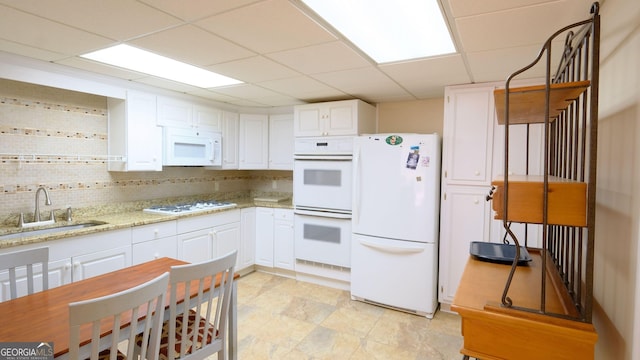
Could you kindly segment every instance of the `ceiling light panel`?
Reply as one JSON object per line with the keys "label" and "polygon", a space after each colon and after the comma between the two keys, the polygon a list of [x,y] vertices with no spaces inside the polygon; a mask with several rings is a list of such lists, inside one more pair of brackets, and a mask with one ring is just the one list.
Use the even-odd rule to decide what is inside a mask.
{"label": "ceiling light panel", "polygon": [[124,44],[114,46],[82,55],[81,57],[123,68],[203,88],[211,88],[242,83],[241,81],[231,78],[162,56]]}
{"label": "ceiling light panel", "polygon": [[303,0],[304,3],[354,44],[378,63],[386,63],[453,53],[456,50],[438,4],[437,0],[400,0],[396,1],[380,0]]}

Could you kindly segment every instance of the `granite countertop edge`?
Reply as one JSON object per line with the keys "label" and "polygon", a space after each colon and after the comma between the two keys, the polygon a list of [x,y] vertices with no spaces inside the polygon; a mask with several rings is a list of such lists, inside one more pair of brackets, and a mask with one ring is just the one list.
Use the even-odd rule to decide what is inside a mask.
{"label": "granite countertop edge", "polygon": [[[236,207],[231,208],[204,210],[199,212],[193,213],[173,215],[167,215],[148,213],[138,210],[119,211],[117,212],[94,215],[86,215],[74,216],[73,222],[57,222],[57,226],[80,224],[90,222],[104,222],[104,224],[83,228],[44,234],[33,235],[0,240],[0,249],[9,248],[17,246],[41,243],[71,237],[93,234],[103,232],[129,228],[163,222],[186,218],[231,211],[239,209],[254,207],[266,207],[288,209],[293,209],[292,201],[289,199],[285,201],[257,201],[247,198],[240,199],[229,199],[228,201],[236,203]],[[0,228],[0,236],[14,232],[16,228],[6,228]]]}

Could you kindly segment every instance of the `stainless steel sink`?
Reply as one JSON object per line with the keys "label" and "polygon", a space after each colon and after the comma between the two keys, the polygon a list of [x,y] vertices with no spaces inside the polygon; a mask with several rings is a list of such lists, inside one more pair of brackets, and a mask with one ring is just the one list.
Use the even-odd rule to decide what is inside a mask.
{"label": "stainless steel sink", "polygon": [[29,229],[19,232],[0,235],[0,241],[5,240],[45,234],[61,232],[69,231],[79,229],[96,226],[103,225],[107,222],[93,221],[87,222],[68,225],[63,225],[52,227],[36,229]]}

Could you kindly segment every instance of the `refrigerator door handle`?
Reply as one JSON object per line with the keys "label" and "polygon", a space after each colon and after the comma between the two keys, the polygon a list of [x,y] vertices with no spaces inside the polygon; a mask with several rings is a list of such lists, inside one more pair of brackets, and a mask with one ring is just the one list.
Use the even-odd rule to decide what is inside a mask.
{"label": "refrigerator door handle", "polygon": [[365,246],[381,251],[389,253],[400,254],[405,254],[420,253],[425,251],[425,246],[392,246],[387,244],[383,244],[365,239],[359,239],[360,243]]}

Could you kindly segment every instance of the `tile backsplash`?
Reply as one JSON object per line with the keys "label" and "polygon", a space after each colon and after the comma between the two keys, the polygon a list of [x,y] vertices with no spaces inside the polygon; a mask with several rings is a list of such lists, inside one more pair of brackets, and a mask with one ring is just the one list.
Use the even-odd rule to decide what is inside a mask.
{"label": "tile backsplash", "polygon": [[35,190],[40,186],[45,186],[49,191],[52,203],[51,207],[40,207],[44,211],[55,209],[92,207],[125,202],[130,202],[207,194],[220,194],[220,197],[269,193],[292,193],[292,171],[280,171],[205,170],[197,167],[165,167],[162,172],[132,172],[124,173],[107,171],[107,102],[105,97],[13,81],[0,79],[0,221],[15,217],[21,212],[29,214],[34,210]]}

